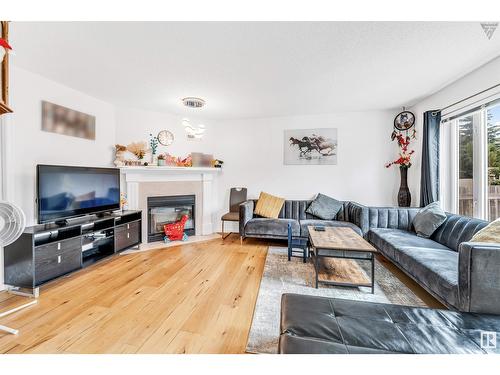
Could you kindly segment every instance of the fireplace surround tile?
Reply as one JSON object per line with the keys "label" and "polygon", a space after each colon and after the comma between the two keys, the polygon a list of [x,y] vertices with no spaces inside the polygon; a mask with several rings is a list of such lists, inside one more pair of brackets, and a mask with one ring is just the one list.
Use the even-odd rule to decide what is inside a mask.
{"label": "fireplace surround tile", "polygon": [[185,170],[163,170],[159,167],[149,169],[138,167],[125,167],[121,169],[123,178],[122,183],[127,194],[130,209],[141,209],[143,217],[142,239],[144,244],[148,242],[147,237],[148,230],[147,225],[147,198],[150,197],[184,195],[194,195],[196,200],[195,215],[195,226],[196,230],[195,235],[209,235],[215,233],[213,231],[217,205],[217,199],[213,185],[214,178],[221,171],[214,168],[205,168],[209,171],[198,171],[194,168]]}

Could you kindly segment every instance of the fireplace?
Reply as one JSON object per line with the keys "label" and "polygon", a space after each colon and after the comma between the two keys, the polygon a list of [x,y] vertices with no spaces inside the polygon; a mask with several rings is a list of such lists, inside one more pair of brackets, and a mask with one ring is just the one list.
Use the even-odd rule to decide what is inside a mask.
{"label": "fireplace", "polygon": [[160,241],[164,239],[163,225],[180,220],[183,215],[188,215],[188,220],[185,226],[185,233],[190,236],[195,234],[195,195],[180,195],[176,196],[161,196],[149,197],[147,198],[148,220],[148,242]]}

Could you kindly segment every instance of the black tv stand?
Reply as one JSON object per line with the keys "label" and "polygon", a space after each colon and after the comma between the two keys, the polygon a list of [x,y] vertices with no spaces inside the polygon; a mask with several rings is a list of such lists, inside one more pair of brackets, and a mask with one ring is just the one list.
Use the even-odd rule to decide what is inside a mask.
{"label": "black tv stand", "polygon": [[99,216],[91,215],[67,220],[55,223],[38,225],[26,228],[18,240],[4,248],[4,276],[6,285],[17,288],[35,289],[47,282],[64,275],[88,266],[133,246],[137,246],[141,243],[142,211],[118,211],[110,213],[104,213]]}

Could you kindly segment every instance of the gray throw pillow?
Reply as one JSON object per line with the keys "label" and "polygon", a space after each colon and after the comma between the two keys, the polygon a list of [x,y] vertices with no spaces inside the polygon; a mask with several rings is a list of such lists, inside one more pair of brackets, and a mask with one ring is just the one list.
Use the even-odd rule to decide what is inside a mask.
{"label": "gray throw pillow", "polygon": [[334,219],[342,207],[343,203],[335,199],[325,195],[319,193],[315,199],[311,203],[306,210],[306,212],[320,218],[324,220],[330,220]]}
{"label": "gray throw pillow", "polygon": [[415,217],[413,221],[413,225],[418,236],[428,238],[445,222],[447,216],[445,212],[441,208],[438,202],[433,202],[420,210]]}

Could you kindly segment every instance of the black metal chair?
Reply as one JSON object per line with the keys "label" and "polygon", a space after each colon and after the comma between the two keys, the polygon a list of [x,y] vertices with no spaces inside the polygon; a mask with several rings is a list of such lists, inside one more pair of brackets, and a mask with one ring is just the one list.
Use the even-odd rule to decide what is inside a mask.
{"label": "black metal chair", "polygon": [[[302,259],[305,264],[309,255],[308,240],[303,238],[293,236],[291,224],[289,222],[288,227],[288,261],[290,261],[292,256],[304,258]],[[300,253],[300,256],[294,255],[294,253]]]}
{"label": "black metal chair", "polygon": [[229,203],[230,208],[229,212],[225,214],[221,217],[222,225],[222,238],[223,240],[229,236],[233,232],[230,232],[226,235],[224,235],[224,225],[225,221],[239,222],[239,205],[247,200],[247,188],[236,187],[238,188],[231,188],[230,191],[230,205]]}

